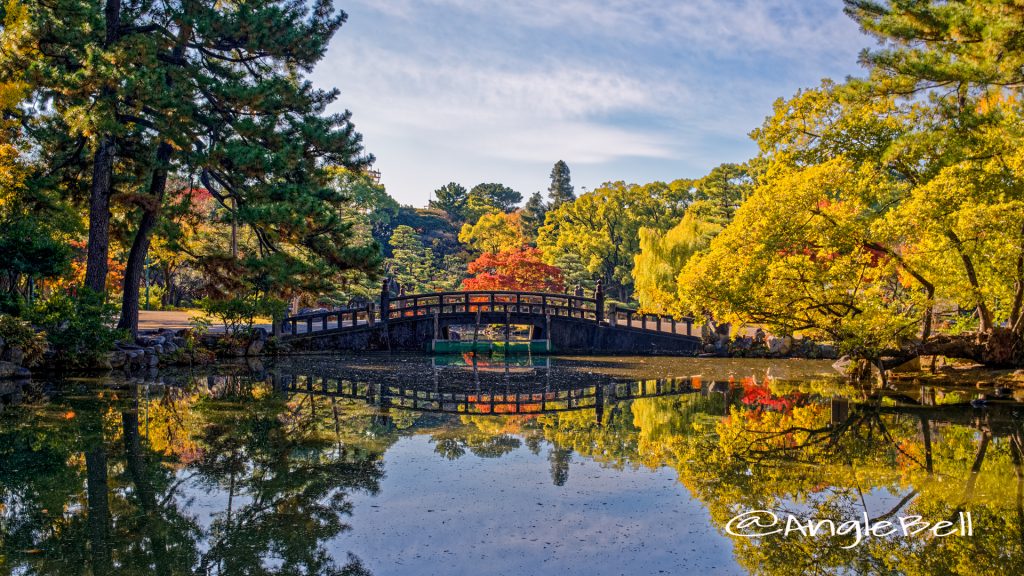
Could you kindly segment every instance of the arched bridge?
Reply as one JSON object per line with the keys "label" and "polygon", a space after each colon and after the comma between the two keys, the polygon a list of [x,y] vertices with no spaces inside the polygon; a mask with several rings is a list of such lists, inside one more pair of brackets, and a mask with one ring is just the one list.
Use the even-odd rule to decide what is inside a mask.
{"label": "arched bridge", "polygon": [[511,326],[527,326],[533,352],[596,354],[610,353],[665,354],[695,355],[699,350],[700,339],[690,318],[681,319],[636,313],[623,308],[606,306],[600,285],[594,296],[500,290],[441,292],[392,297],[384,290],[379,304],[371,303],[361,307],[313,312],[289,317],[274,328],[278,336],[294,350],[317,351],[340,350],[392,350],[431,351],[438,342],[451,342],[457,337],[463,344],[470,338],[484,338],[480,333],[484,327],[497,325],[507,344]]}

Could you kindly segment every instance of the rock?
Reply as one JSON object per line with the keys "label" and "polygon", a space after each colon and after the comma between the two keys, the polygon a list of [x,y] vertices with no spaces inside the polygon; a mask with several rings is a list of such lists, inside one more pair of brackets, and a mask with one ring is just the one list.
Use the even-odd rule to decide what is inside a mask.
{"label": "rock", "polygon": [[166,342],[166,338],[163,336],[159,336],[153,339],[153,344],[158,346],[163,344]]}
{"label": "rock", "polygon": [[771,338],[768,342],[768,350],[770,354],[775,355],[781,354],[782,340],[778,338]]}
{"label": "rock", "polygon": [[164,349],[163,344],[159,343],[154,345],[154,352],[158,355],[160,355],[164,353]]}
{"label": "rock", "polygon": [[128,354],[122,350],[116,350],[109,353],[109,362],[113,370],[123,368],[129,359]]}
{"label": "rock", "polygon": [[169,342],[163,345],[163,349],[165,353],[172,354],[176,352],[179,348],[173,342]]}
{"label": "rock", "polygon": [[844,375],[848,375],[851,373],[854,362],[848,355],[844,355],[835,361],[832,365],[833,369]]}
{"label": "rock", "polygon": [[180,347],[185,347],[186,343],[186,342],[185,338],[178,336],[174,337],[171,341],[175,346]]}
{"label": "rock", "polygon": [[265,343],[265,339],[262,340],[258,339],[254,339],[247,347],[245,355],[248,356],[257,356],[262,352]]}
{"label": "rock", "polygon": [[21,367],[11,362],[5,361],[0,361],[0,379],[7,379],[16,377]]}
{"label": "rock", "polygon": [[916,356],[911,359],[895,365],[890,368],[886,368],[891,372],[896,373],[921,372],[920,356]]}
{"label": "rock", "polygon": [[156,367],[159,362],[159,357],[155,354],[147,355],[147,363],[148,367]]}
{"label": "rock", "polygon": [[786,336],[782,338],[781,344],[779,350],[779,354],[786,356],[792,353],[794,348],[794,339],[790,336]]}
{"label": "rock", "polygon": [[144,348],[145,355],[152,355],[156,354],[156,349],[151,346]]}
{"label": "rock", "polygon": [[16,365],[21,366],[24,361],[24,352],[22,348],[18,347],[11,347],[7,352],[10,362]]}

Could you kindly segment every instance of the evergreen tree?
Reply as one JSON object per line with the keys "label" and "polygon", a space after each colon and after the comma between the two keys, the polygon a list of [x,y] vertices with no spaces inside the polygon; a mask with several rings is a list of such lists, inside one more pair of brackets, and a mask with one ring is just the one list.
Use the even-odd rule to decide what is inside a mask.
{"label": "evergreen tree", "polygon": [[389,274],[404,290],[408,294],[428,292],[434,275],[433,255],[430,249],[425,247],[414,229],[408,226],[401,225],[396,227],[389,241],[392,256],[385,263],[385,267]]}
{"label": "evergreen tree", "polygon": [[[111,196],[115,187],[127,213],[129,249],[120,326],[134,330],[137,323],[138,287],[152,233],[159,219],[169,176],[176,169],[201,180],[222,207],[233,228],[248,226],[256,240],[251,250],[206,258],[229,292],[236,292],[245,283],[264,291],[290,286],[328,288],[337,271],[352,268],[370,270],[376,263],[373,246],[354,243],[347,196],[332,189],[324,168],[335,164],[359,171],[373,161],[363,150],[348,113],[325,115],[325,108],[337,98],[337,91],[315,90],[304,76],[325,53],[328,41],[346,18],[327,0],[236,1],[228,4],[204,0],[129,4],[114,0],[83,2],[64,0],[51,3],[29,2],[12,4],[5,15],[5,33],[16,23],[18,33],[5,34],[0,64],[0,80],[29,86],[23,113],[50,115],[53,124],[67,127],[66,147],[79,156],[92,155],[89,189],[89,237],[85,285],[101,292],[105,287],[110,237]],[[63,161],[58,168],[76,163]]]}
{"label": "evergreen tree", "polygon": [[434,199],[429,200],[429,207],[442,210],[447,213],[452,220],[456,222],[465,222],[467,213],[468,193],[466,189],[458,183],[451,182],[433,191]]}
{"label": "evergreen tree", "polygon": [[540,192],[535,192],[530,196],[521,212],[521,222],[523,233],[531,242],[535,242],[539,228],[544,225],[545,216],[548,210],[548,206],[544,201]]}
{"label": "evergreen tree", "polygon": [[473,223],[484,214],[494,212],[512,212],[522,200],[521,193],[499,183],[482,183],[473,187],[468,194],[467,203],[468,208],[466,220]]}
{"label": "evergreen tree", "polygon": [[574,201],[576,198],[570,177],[570,169],[564,161],[560,160],[554,164],[550,175],[551,183],[548,190],[548,194],[552,208],[556,208],[564,203]]}

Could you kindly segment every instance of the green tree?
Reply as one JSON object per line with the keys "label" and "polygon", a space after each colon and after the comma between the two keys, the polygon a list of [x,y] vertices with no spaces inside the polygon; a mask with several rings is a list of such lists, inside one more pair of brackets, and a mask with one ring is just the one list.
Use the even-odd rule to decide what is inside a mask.
{"label": "green tree", "polygon": [[642,185],[615,182],[606,184],[548,212],[545,225],[539,231],[537,243],[548,263],[560,266],[568,260],[576,260],[585,267],[592,280],[602,279],[608,293],[624,301],[631,295],[633,259],[639,252],[639,230],[644,227],[656,230],[666,230],[676,224],[684,212],[687,202],[684,192],[659,182]]}
{"label": "green tree", "polygon": [[460,222],[467,220],[467,213],[469,196],[467,190],[459,184],[454,182],[451,182],[433,191],[433,197],[429,202],[429,207],[445,211],[453,221]]}
{"label": "green tree", "polygon": [[548,195],[550,202],[552,208],[556,208],[562,204],[574,201],[576,197],[570,176],[570,169],[564,161],[560,160],[554,164],[550,175],[551,183],[548,190]]}
{"label": "green tree", "polygon": [[499,213],[483,214],[475,224],[464,224],[459,234],[459,241],[480,252],[493,253],[520,248],[526,243],[521,216],[519,213]]}
{"label": "green tree", "polygon": [[639,230],[639,253],[634,257],[633,278],[636,298],[645,312],[681,317],[685,312],[678,296],[677,279],[685,264],[691,257],[707,247],[714,235],[720,231],[721,227],[698,218],[695,211],[690,209],[678,224],[664,233],[644,227]]}
{"label": "green tree", "polygon": [[467,211],[465,215],[465,221],[476,222],[483,214],[495,212],[512,212],[522,200],[522,194],[508,187],[498,183],[482,183],[475,186],[469,191],[467,199]]}
{"label": "green tree", "polygon": [[394,231],[389,241],[392,256],[385,261],[385,268],[393,279],[409,294],[416,293],[429,292],[431,283],[434,278],[434,271],[433,255],[429,248],[425,247],[413,228],[401,224]]}
{"label": "green tree", "polygon": [[521,211],[521,218],[524,236],[532,242],[536,241],[539,228],[544,225],[545,217],[549,207],[545,202],[540,192],[534,192],[527,201]]}

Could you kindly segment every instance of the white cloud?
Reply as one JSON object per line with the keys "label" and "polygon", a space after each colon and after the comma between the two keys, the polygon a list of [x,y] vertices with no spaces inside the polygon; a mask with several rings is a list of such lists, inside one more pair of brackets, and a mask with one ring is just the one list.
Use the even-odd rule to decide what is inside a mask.
{"label": "white cloud", "polygon": [[344,103],[357,111],[357,122],[369,134],[392,137],[411,134],[430,135],[433,141],[457,140],[458,147],[494,158],[521,161],[545,161],[560,154],[574,157],[579,162],[600,162],[623,156],[669,157],[672,151],[665,139],[594,120],[618,113],[667,111],[687,99],[687,91],[677,86],[645,84],[638,79],[610,71],[560,65],[538,66],[521,70],[450,60],[443,64],[373,47],[334,52],[316,73],[323,79],[360,77],[359,87],[344,90]]}
{"label": "white cloud", "polygon": [[[770,112],[771,102],[840,69],[854,72],[856,47],[867,43],[841,11],[841,0],[820,3],[803,0],[611,0],[606,2],[529,0],[350,0],[350,20],[313,76],[320,86],[339,86],[342,106],[352,109],[369,151],[376,153],[386,186],[403,201],[420,205],[434,186],[449,181],[500,181],[526,191],[547,188],[546,178],[554,159],[590,166],[585,172],[608,174],[625,167],[637,173],[610,174],[612,179],[643,181],[701,175],[693,172],[723,161],[742,161],[751,149],[744,136]],[[721,152],[737,141],[733,157]],[[661,173],[640,172],[654,167]]]}

